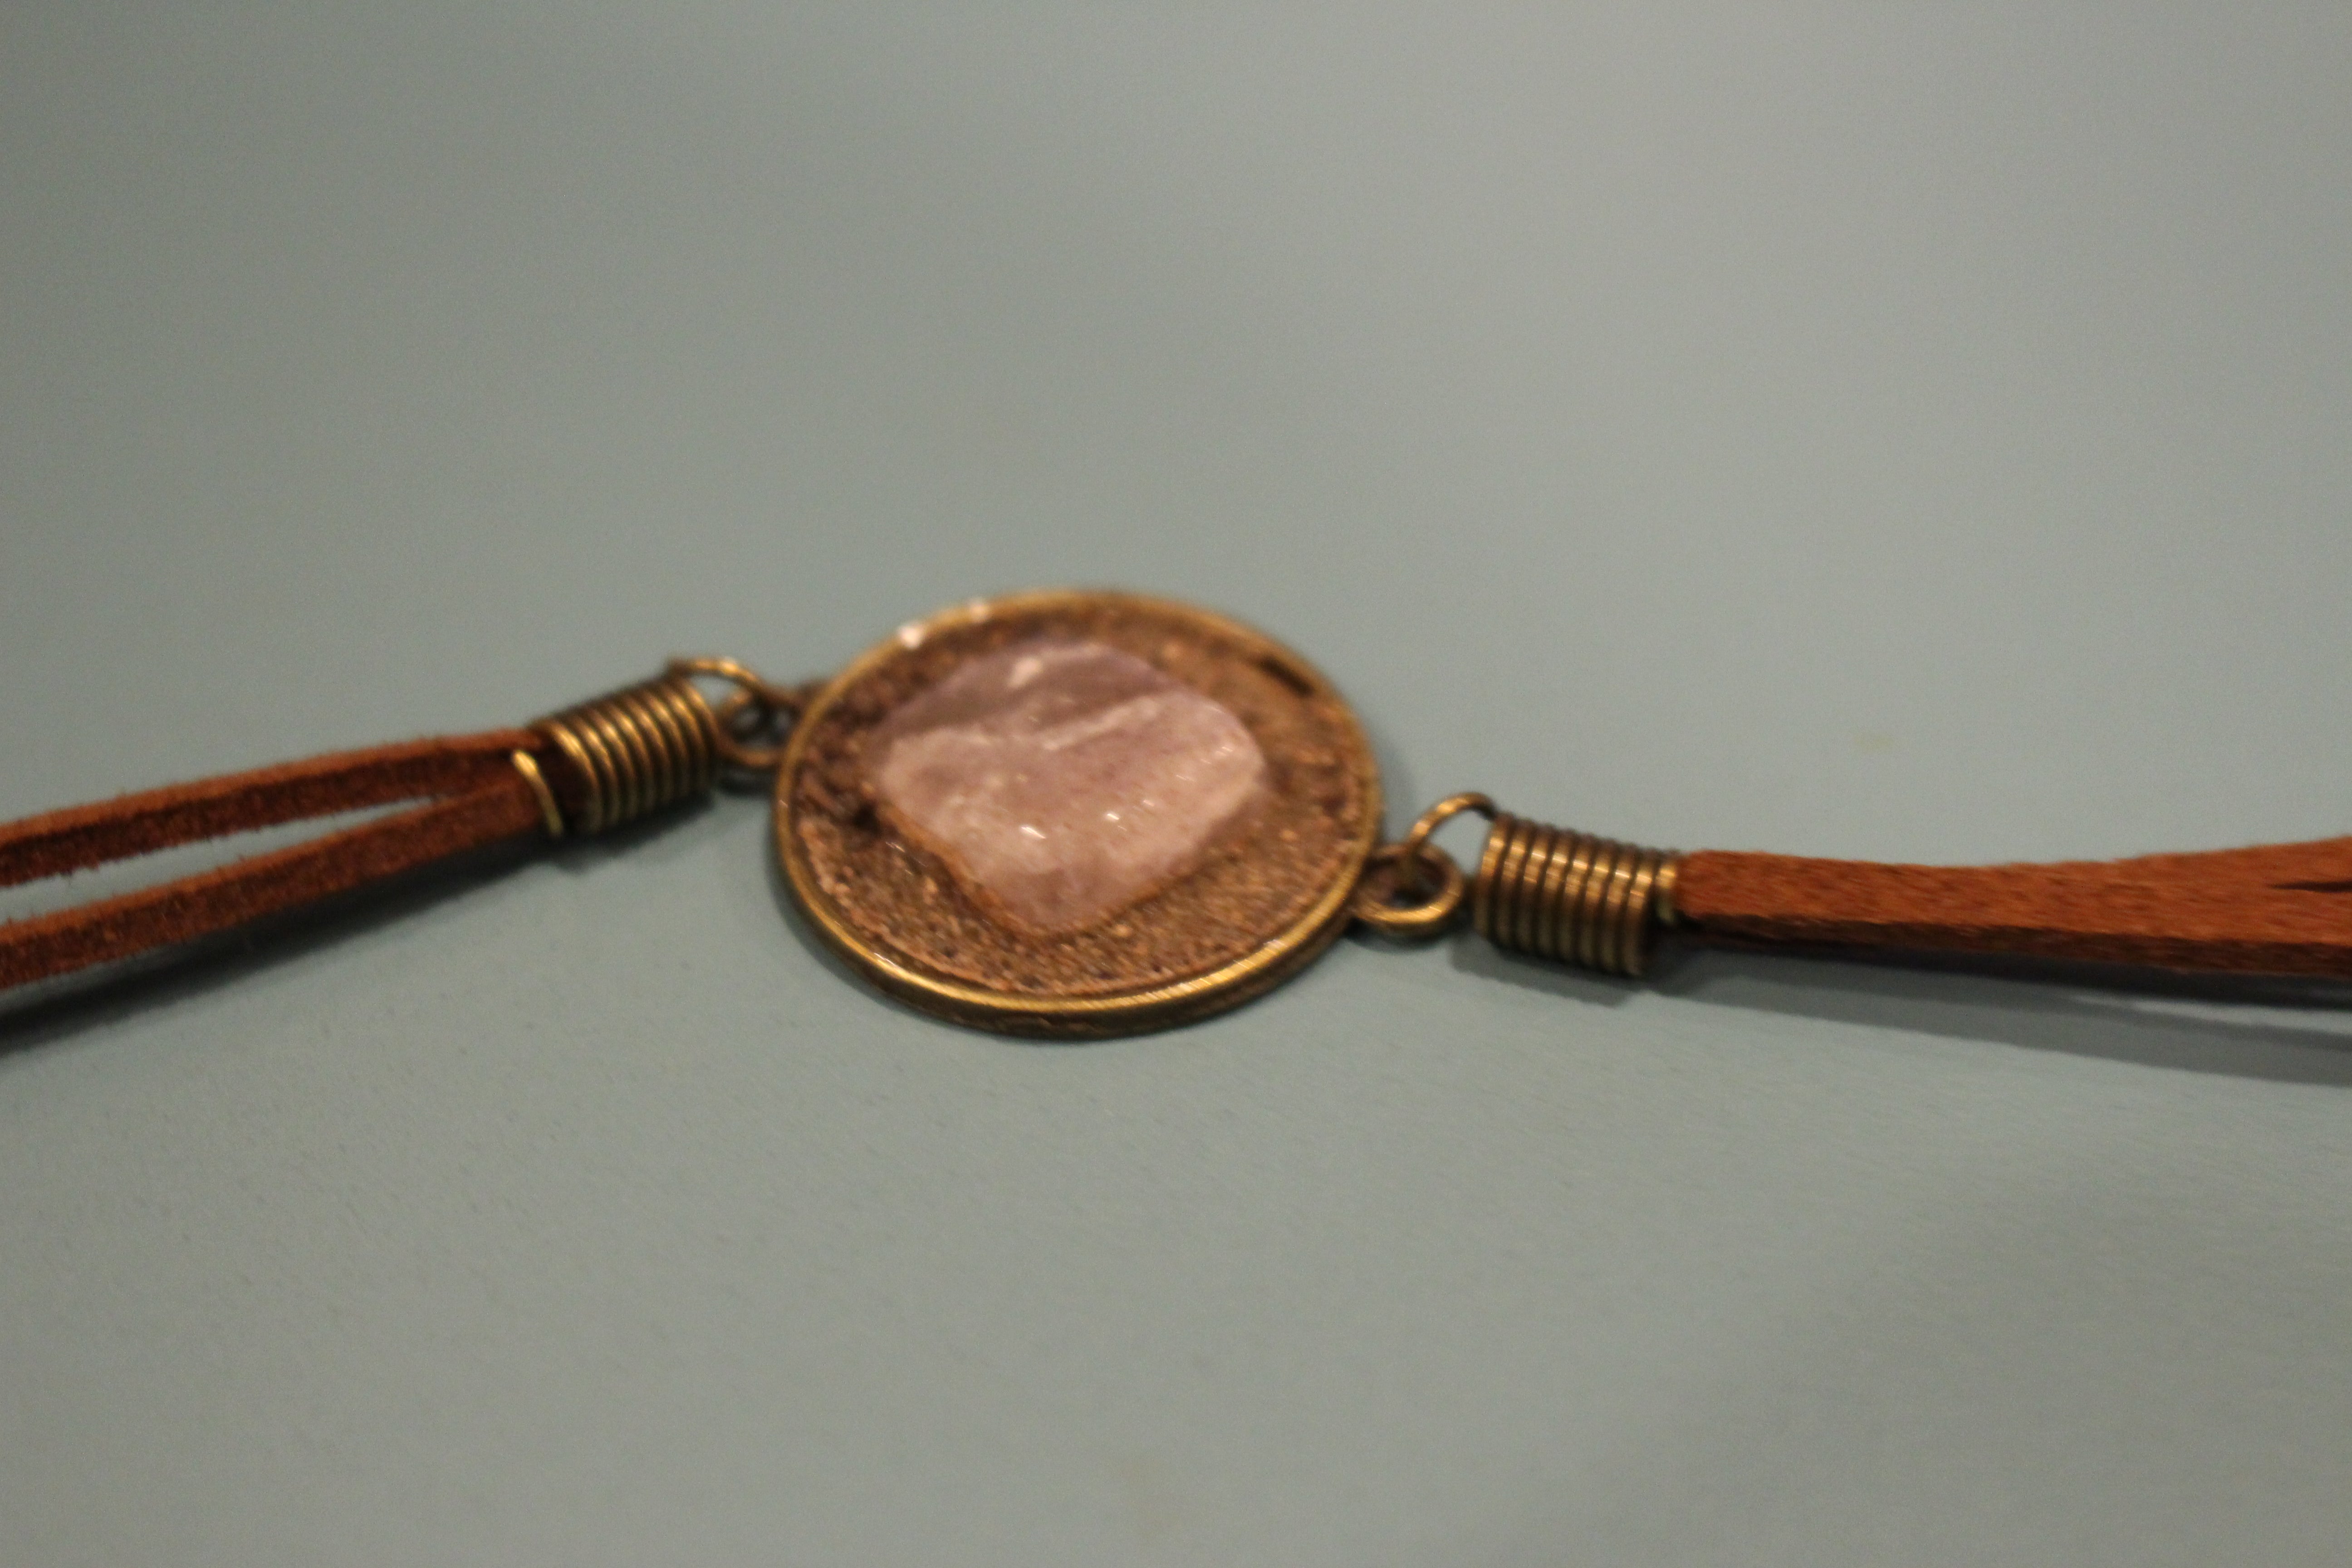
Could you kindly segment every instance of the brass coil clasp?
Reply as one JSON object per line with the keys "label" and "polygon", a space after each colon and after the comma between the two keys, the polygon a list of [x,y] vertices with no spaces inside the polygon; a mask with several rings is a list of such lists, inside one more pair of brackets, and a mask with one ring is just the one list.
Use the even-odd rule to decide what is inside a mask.
{"label": "brass coil clasp", "polygon": [[[1356,918],[1379,932],[1403,941],[1441,935],[1467,910],[1474,928],[1498,946],[1608,973],[1636,977],[1645,969],[1658,930],[1674,923],[1673,899],[1680,856],[1547,826],[1499,811],[1485,795],[1470,793],[1447,797],[1425,811],[1401,841],[1380,847],[1368,858],[1352,909]],[[1438,826],[1463,812],[1475,812],[1492,821],[1475,874],[1466,878],[1452,858],[1428,841]]]}
{"label": "brass coil clasp", "polygon": [[[772,772],[782,756],[782,738],[805,704],[803,689],[772,685],[732,658],[673,658],[661,675],[541,718],[530,727],[544,742],[538,758],[518,752],[514,763],[538,800],[551,837],[593,836],[709,791],[726,773]],[[731,689],[714,703],[696,683],[699,679],[718,681]]]}

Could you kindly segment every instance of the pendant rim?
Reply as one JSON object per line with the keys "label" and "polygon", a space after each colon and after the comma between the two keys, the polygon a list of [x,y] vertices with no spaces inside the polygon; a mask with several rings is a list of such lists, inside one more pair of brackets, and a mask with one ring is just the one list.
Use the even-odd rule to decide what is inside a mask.
{"label": "pendant rim", "polygon": [[[776,774],[772,813],[776,857],[795,905],[828,948],[878,989],[928,1014],[992,1032],[1040,1037],[1101,1037],[1168,1029],[1244,1004],[1287,979],[1320,955],[1348,925],[1356,885],[1382,826],[1378,766],[1360,718],[1317,667],[1276,639],[1230,617],[1184,602],[1115,589],[1053,588],[970,599],[905,626],[859,656],[824,683],[795,723]],[[1334,872],[1305,909],[1276,929],[1236,933],[1236,954],[1196,973],[1080,995],[1000,990],[930,971],[860,931],[828,890],[793,820],[796,788],[829,716],[859,684],[940,636],[1002,621],[1104,611],[1182,626],[1208,643],[1229,645],[1339,719],[1336,728],[1361,810]]]}

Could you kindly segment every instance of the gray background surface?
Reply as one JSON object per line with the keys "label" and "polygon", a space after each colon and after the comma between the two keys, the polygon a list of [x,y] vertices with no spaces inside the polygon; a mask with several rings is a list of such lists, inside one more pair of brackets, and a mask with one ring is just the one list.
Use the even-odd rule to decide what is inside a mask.
{"label": "gray background surface", "polygon": [[[16,2],[0,20],[0,816],[352,743],[514,721],[701,649],[811,675],[947,600],[1041,583],[1116,583],[1211,603],[1284,637],[1351,692],[1381,746],[1396,816],[1450,788],[1647,841],[1933,860],[2084,857],[2323,836],[2351,829],[2352,10],[2316,6],[1328,8],[121,6]],[[935,1026],[857,988],[780,911],[758,800],[737,796],[619,849],[590,847],[130,985],[0,1003],[0,1562],[64,1563],[2341,1563],[2352,1541],[2352,1011],[1712,955],[1628,988],[1449,945],[1402,954],[1353,942],[1262,1005],[1172,1037],[1051,1049]]]}

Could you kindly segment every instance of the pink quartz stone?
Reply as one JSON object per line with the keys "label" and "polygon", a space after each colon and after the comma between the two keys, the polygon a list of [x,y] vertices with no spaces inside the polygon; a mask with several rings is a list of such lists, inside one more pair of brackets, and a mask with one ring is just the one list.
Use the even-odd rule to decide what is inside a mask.
{"label": "pink quartz stone", "polygon": [[973,660],[886,717],[868,738],[867,764],[877,796],[895,826],[940,857],[967,887],[988,896],[1018,924],[1042,933],[1069,931],[1094,922],[1141,899],[1197,863],[1219,836],[1254,805],[1265,791],[1265,760],[1250,732],[1226,708],[1132,656],[1096,642],[1039,637]]}

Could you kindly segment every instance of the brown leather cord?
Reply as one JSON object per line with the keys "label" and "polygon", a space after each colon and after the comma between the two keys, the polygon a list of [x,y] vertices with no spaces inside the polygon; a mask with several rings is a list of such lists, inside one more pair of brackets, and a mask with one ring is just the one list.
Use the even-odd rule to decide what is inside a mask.
{"label": "brown leather cord", "polygon": [[[1661,899],[1669,884],[1676,925],[1699,940],[1900,952],[1989,953],[2185,971],[2352,978],[2352,837],[2323,841],[2109,861],[1958,868],[1881,864],[1733,852],[1695,852],[1655,883]],[[428,803],[304,843],[113,899],[0,925],[0,987],[18,985],[224,931],[467,852],[549,831],[558,799],[575,807],[593,783],[549,735],[552,719],[535,731],[508,730],[357,751],[169,787],[0,825],[0,887],[23,883],[229,834],[416,799]],[[708,785],[698,751],[646,774]],[[671,797],[623,777],[630,816]],[[517,765],[515,752],[533,758],[551,797]],[[638,688],[606,701],[638,700]]]}
{"label": "brown leather cord", "polygon": [[2352,837],[2213,852],[2155,855],[2123,860],[1952,868],[1818,859],[1755,853],[1702,851],[1683,858],[1672,896],[1679,929],[1700,939],[1921,952],[1973,952],[2198,972],[2352,978]]}
{"label": "brown leather cord", "polygon": [[0,988],[25,984],[213,933],[410,870],[452,855],[546,831],[540,799],[511,759],[514,752],[539,753],[544,742],[530,731],[508,730],[352,752],[137,794],[0,826],[0,887],[22,883],[220,836],[409,800],[430,804],[150,889],[0,926]]}

